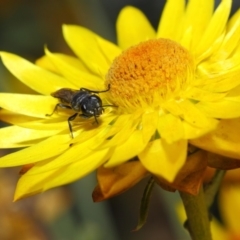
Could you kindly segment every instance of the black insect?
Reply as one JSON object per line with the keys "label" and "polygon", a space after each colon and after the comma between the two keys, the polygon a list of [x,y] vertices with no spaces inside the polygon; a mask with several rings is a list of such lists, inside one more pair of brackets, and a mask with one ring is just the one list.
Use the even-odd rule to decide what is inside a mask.
{"label": "black insect", "polygon": [[[73,138],[72,128],[71,121],[73,121],[78,115],[82,117],[87,118],[94,117],[97,124],[98,122],[97,116],[98,117],[103,113],[104,109],[104,107],[109,106],[113,106],[111,105],[102,105],[102,101],[100,97],[93,93],[99,93],[106,92],[110,90],[110,85],[107,86],[109,87],[105,90],[101,91],[90,90],[85,88],[80,88],[80,90],[76,90],[67,88],[63,88],[51,94],[54,97],[59,99],[60,103],[56,104],[55,108],[51,114],[46,114],[46,116],[51,116],[56,111],[60,108],[71,109],[76,112],[76,113],[68,118],[68,123],[72,138]],[[80,114],[78,113],[81,112]]]}

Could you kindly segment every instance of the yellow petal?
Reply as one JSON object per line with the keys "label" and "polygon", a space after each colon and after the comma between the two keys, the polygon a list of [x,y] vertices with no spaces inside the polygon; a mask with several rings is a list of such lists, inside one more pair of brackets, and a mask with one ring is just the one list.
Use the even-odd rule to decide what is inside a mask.
{"label": "yellow petal", "polygon": [[167,143],[172,143],[179,140],[183,138],[184,134],[184,130],[183,128],[182,121],[177,117],[171,114],[166,114],[162,116],[161,116],[158,121],[158,130],[161,137],[161,138],[165,139]]}
{"label": "yellow petal", "polygon": [[51,53],[48,49],[44,49],[46,54],[58,70],[58,72],[71,82],[71,83],[75,85],[75,89],[79,89],[82,87],[97,90],[99,90],[95,88],[98,87],[100,91],[101,90],[106,87],[104,85],[103,79],[94,75],[93,74],[83,70],[80,69],[82,68],[77,67],[77,63],[73,64],[73,61],[68,61],[64,55],[60,55]]}
{"label": "yellow petal", "polygon": [[222,42],[221,46],[217,52],[217,53],[212,56],[211,59],[216,59],[214,60],[218,61],[222,59],[226,59],[233,51],[238,45],[240,37],[240,10],[238,10],[229,21],[227,27],[227,31],[225,36]]}
{"label": "yellow petal", "polygon": [[63,31],[64,37],[69,46],[71,47],[74,52],[84,63],[88,68],[88,69],[94,73],[99,76],[105,76],[106,73],[109,67],[109,63],[106,59],[101,50],[99,47],[97,39],[98,37],[96,34],[86,28],[74,25],[64,25],[63,27]]}
{"label": "yellow petal", "polygon": [[188,100],[181,100],[179,101],[166,102],[168,103],[164,104],[164,108],[174,115],[176,115],[183,119],[192,125],[198,127],[202,128],[205,127],[210,127],[212,123],[209,120],[196,106],[197,105],[192,103]]}
{"label": "yellow petal", "polygon": [[134,127],[131,127],[132,123],[130,122],[126,125],[113,136],[110,137],[110,140],[107,139],[103,145],[100,147],[112,147],[117,145],[121,145],[131,136],[135,129]]}
{"label": "yellow petal", "polygon": [[48,131],[30,129],[17,126],[12,126],[8,127],[0,128],[0,135],[5,137],[0,137],[0,147],[3,148],[16,148],[29,146],[33,144],[36,144],[36,140],[39,141],[46,137],[52,136],[58,133],[60,131],[58,130],[51,130],[53,131],[47,130]]}
{"label": "yellow petal", "polygon": [[214,5],[214,1],[212,0],[200,0],[202,1],[196,0],[191,0],[190,2],[189,0],[187,7],[184,22],[183,29],[188,29],[190,26],[193,30],[191,38],[191,48],[194,53],[195,49],[195,48],[201,38],[207,27],[209,23],[212,16]]}
{"label": "yellow petal", "polygon": [[217,126],[219,122],[218,120],[214,119],[210,119],[208,120],[212,122],[211,123],[208,128],[204,127],[200,128],[192,125],[185,121],[182,121],[183,126],[184,130],[184,139],[191,139],[199,137],[204,135],[209,132],[213,131]]}
{"label": "yellow petal", "polygon": [[225,97],[226,95],[226,93],[219,93],[208,91],[200,88],[194,87],[188,88],[185,92],[181,93],[181,97],[184,98],[192,99],[200,101],[214,101],[219,100]]}
{"label": "yellow petal", "polygon": [[147,143],[150,139],[155,133],[157,128],[158,122],[158,118],[159,118],[157,110],[152,112],[146,112],[142,117],[142,137],[144,142]]}
{"label": "yellow petal", "polygon": [[237,119],[231,119],[221,120],[216,129],[213,131],[199,138],[190,140],[190,143],[198,147],[217,154],[232,158],[240,159],[240,153],[239,149],[240,143],[240,118],[235,118]]}
{"label": "yellow petal", "polygon": [[[60,172],[59,168],[58,170],[51,171],[42,173],[43,174],[35,175],[29,175],[31,176],[25,175],[28,173],[27,172],[21,176],[17,183],[17,184],[14,195],[14,201],[16,201],[24,197],[28,197],[33,195],[36,194],[40,193],[44,191],[43,188],[45,180],[46,181],[48,181],[48,179],[57,178]],[[32,169],[28,170],[29,171]]]}
{"label": "yellow petal", "polygon": [[[131,134],[134,130],[134,126],[132,126],[132,123],[130,119],[130,115],[128,114],[124,115],[124,114],[116,118],[115,116],[110,116],[109,118],[105,117],[103,121],[99,127],[97,128],[92,128],[92,123],[89,130],[87,131],[82,131],[77,137],[73,139],[73,142],[80,143],[82,143],[89,139],[94,137],[95,141],[92,145],[93,150],[94,149],[107,148],[120,144],[126,140]],[[87,129],[85,124],[85,130]]]}
{"label": "yellow petal", "polygon": [[187,140],[182,140],[178,141],[171,144],[166,143],[163,139],[158,139],[149,143],[145,150],[138,155],[143,165],[148,171],[157,176],[162,177],[171,182],[174,180],[177,174],[185,162],[186,161],[187,147]]}
{"label": "yellow petal", "polygon": [[[80,127],[81,129],[78,135],[72,139],[72,143],[74,144],[79,143],[83,143],[97,136],[98,133],[103,131],[106,126],[107,125],[100,126],[96,128],[94,128],[92,123],[87,123],[89,124],[83,123],[85,124]],[[84,125],[84,129],[83,127]]]}
{"label": "yellow petal", "polygon": [[236,87],[228,92],[225,98],[227,100],[238,102],[240,102],[240,85]]}
{"label": "yellow petal", "polygon": [[108,162],[103,166],[106,167],[113,167],[127,161],[136,156],[144,149],[147,143],[143,141],[141,134],[142,134],[141,131],[134,131],[130,136],[125,142],[115,148],[113,153],[111,157]]}
{"label": "yellow petal", "polygon": [[[229,77],[231,77],[231,72],[235,73],[238,71],[239,73],[240,58],[239,60],[240,46],[238,46],[230,57],[231,58],[221,60],[220,57],[216,60],[213,59],[213,62],[209,61],[203,62],[200,67],[200,71],[202,71],[202,73],[208,76],[210,74],[218,74],[220,73],[221,75],[225,74],[229,74]],[[221,56],[222,58],[224,57],[222,56]],[[215,91],[217,90],[216,88]]]}
{"label": "yellow petal", "polygon": [[[64,130],[65,130],[64,132],[68,131],[69,132],[68,118],[54,118],[56,119],[43,120],[28,122],[22,123],[17,125],[22,127],[29,128],[37,130],[41,130],[46,131],[46,130],[50,131],[61,132]],[[57,121],[54,121],[55,120]]]}
{"label": "yellow petal", "polygon": [[239,206],[240,198],[240,187],[238,186],[229,185],[223,188],[220,194],[221,194],[219,200],[220,198],[219,204],[220,202],[221,216],[223,217],[224,221],[226,224],[227,228],[232,235],[233,236],[239,236],[240,232],[240,224],[239,220],[240,212],[240,204]]}
{"label": "yellow petal", "polygon": [[201,79],[195,81],[194,85],[197,87],[210,92],[214,92],[223,93],[228,91],[240,85],[240,81],[239,76],[240,72],[238,69],[230,72],[228,72],[223,74],[218,72],[219,73],[212,75],[215,77],[205,77]]}
{"label": "yellow petal", "polygon": [[136,123],[135,124],[132,122],[131,115],[122,115],[118,117],[118,118],[109,131],[109,132],[103,134],[100,138],[105,137],[103,138],[107,139],[102,147],[110,147],[118,145],[120,145],[126,141],[131,135],[134,132]]}
{"label": "yellow petal", "polygon": [[[14,198],[16,200],[20,198],[28,196],[45,191],[51,188],[66,184],[77,180],[83,177],[91,172],[97,168],[101,165],[107,160],[108,156],[108,149],[104,149],[94,153],[85,158],[83,161],[77,161],[62,168],[50,171],[43,171],[39,174],[32,174],[31,172],[34,167],[32,168],[19,179],[16,190]],[[43,167],[44,170],[44,166]]]}
{"label": "yellow petal", "polygon": [[46,118],[46,114],[48,114],[52,113],[54,108],[57,103],[56,99],[50,96],[35,95],[23,94],[0,93],[0,107],[1,107],[10,111],[21,114],[33,117],[44,118]]}
{"label": "yellow petal", "polygon": [[58,73],[58,69],[56,67],[52,62],[48,56],[45,55],[41,57],[35,61],[35,64],[40,67],[55,73]]}
{"label": "yellow petal", "polygon": [[95,139],[95,145],[93,145],[92,149],[98,148],[100,142],[101,144],[104,138],[105,140],[103,132],[107,131],[109,126],[115,117],[116,116],[103,116],[105,117],[101,119],[101,124],[97,125],[91,120],[89,121],[86,120],[88,119],[83,119],[83,120],[78,122],[78,125],[80,130],[78,135],[72,139],[72,142],[73,144],[78,143],[83,143],[88,140],[92,138],[93,139]]}
{"label": "yellow petal", "polygon": [[189,50],[191,49],[192,39],[193,32],[193,28],[191,26],[189,27],[185,29],[184,28],[184,32],[183,37],[182,35],[179,41],[182,46]]}
{"label": "yellow petal", "polygon": [[117,30],[118,44],[122,49],[126,49],[143,41],[157,37],[155,31],[144,14],[139,10],[136,8],[130,6],[126,6],[128,7],[123,8],[120,13],[117,20]]}
{"label": "yellow petal", "polygon": [[231,118],[235,118],[240,117],[240,104],[239,100],[238,102],[227,100],[220,100],[222,101],[212,102],[200,102],[196,104],[196,107],[203,112],[207,117],[214,118],[227,119]]}
{"label": "yellow petal", "polygon": [[10,123],[15,125],[28,122],[34,122],[39,120],[39,118],[37,118],[20,114],[3,109],[0,109],[0,120],[1,120],[5,122]]}
{"label": "yellow petal", "polygon": [[75,86],[63,78],[55,74],[37,66],[30,62],[16,55],[9,53],[5,52],[1,52],[0,55],[2,60],[4,64],[12,74],[25,84],[37,92],[48,95],[52,92],[56,91],[57,89],[65,87],[69,88],[73,88]]}
{"label": "yellow petal", "polygon": [[106,58],[110,65],[115,58],[119,55],[121,54],[122,50],[116,45],[111,42],[107,41],[107,40],[102,38],[98,36],[97,37],[97,42],[102,52]]}
{"label": "yellow petal", "polygon": [[196,46],[195,55],[195,56],[199,56],[207,50],[222,33],[225,28],[226,23],[227,23],[231,8],[231,5],[232,1],[230,0],[222,0],[218,7],[215,11],[201,38],[198,45]]}
{"label": "yellow petal", "polygon": [[69,146],[70,138],[68,134],[64,135],[59,135],[53,136],[39,143],[32,146],[16,152],[12,153],[0,158],[0,167],[7,167],[18,166],[33,163],[44,160],[45,159],[53,157],[60,154],[64,151],[69,148]]}
{"label": "yellow petal", "polygon": [[157,38],[169,38],[173,40],[178,40],[179,38],[180,33],[183,28],[181,22],[183,19],[184,12],[185,8],[185,0],[177,0],[179,1],[173,0],[168,0],[165,5],[159,24],[157,34]]}
{"label": "yellow petal", "polygon": [[[80,71],[91,73],[89,70],[80,59],[77,58],[72,56],[60,53],[51,53],[55,58],[59,59],[59,62],[61,59],[61,62],[66,62],[72,66]],[[57,66],[54,65],[49,56],[45,55],[35,61],[37,65],[50,70],[50,71],[57,72],[59,71],[57,67]],[[47,49],[46,46],[45,49]]]}
{"label": "yellow petal", "polygon": [[[64,129],[68,128],[67,118],[61,117],[50,119],[40,119],[12,112],[2,109],[0,111],[0,120],[15,125],[25,128],[27,128],[39,130],[50,130],[51,134],[53,132],[59,132]],[[54,130],[56,131],[51,131]]]}
{"label": "yellow petal", "polygon": [[93,138],[89,140],[79,144],[73,144],[64,152],[58,156],[52,161],[47,161],[41,162],[35,165],[35,167],[31,170],[31,174],[39,174],[45,171],[50,171],[56,169],[61,168],[72,163],[74,163],[78,161],[85,161],[85,158],[89,158],[87,157],[91,155],[96,155],[99,150],[93,150],[94,143],[95,139]]}

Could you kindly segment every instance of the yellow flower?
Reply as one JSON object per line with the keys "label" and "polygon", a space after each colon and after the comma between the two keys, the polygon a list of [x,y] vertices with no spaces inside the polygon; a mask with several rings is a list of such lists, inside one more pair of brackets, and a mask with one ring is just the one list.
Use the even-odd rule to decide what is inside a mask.
{"label": "yellow flower", "polygon": [[[33,95],[0,93],[1,119],[14,125],[1,129],[1,148],[29,147],[15,153],[0,158],[0,167],[6,167],[31,164],[29,168],[19,180],[16,191],[15,199],[37,193],[79,179],[102,165],[106,168],[114,167],[122,164],[136,156],[147,171],[156,176],[172,182],[186,161],[188,142],[207,150],[229,157],[240,159],[240,152],[236,146],[240,141],[239,127],[240,123],[240,44],[240,14],[239,10],[228,22],[231,5],[231,0],[223,0],[214,12],[214,0],[190,0],[186,8],[184,0],[168,0],[156,32],[141,11],[132,7],[125,7],[120,13],[117,23],[118,45],[113,44],[80,26],[65,25],[63,29],[64,38],[78,58],[50,52],[46,48],[44,57],[35,65],[11,53],[2,52],[1,56],[4,64],[17,78],[42,95]],[[105,105],[114,105],[106,107],[104,113],[96,119],[79,117],[72,122],[74,139],[71,137],[67,120],[75,112],[63,109],[49,117],[58,101],[49,94],[63,88],[77,89],[84,88],[96,91],[106,90],[110,83],[110,90],[99,95]]]}

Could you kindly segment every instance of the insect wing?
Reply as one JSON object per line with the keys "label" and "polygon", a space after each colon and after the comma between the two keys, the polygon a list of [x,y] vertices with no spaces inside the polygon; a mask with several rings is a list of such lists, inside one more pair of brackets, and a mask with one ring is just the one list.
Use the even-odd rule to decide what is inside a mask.
{"label": "insect wing", "polygon": [[63,88],[58,90],[57,91],[52,93],[51,95],[56,98],[57,98],[63,103],[70,104],[74,95],[79,91],[77,90],[67,88]]}

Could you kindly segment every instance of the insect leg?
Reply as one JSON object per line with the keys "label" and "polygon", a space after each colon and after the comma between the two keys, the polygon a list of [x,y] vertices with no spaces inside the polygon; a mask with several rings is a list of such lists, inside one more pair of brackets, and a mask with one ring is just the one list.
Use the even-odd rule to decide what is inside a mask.
{"label": "insect leg", "polygon": [[110,90],[110,84],[108,84],[108,88],[105,90],[100,91],[96,91],[85,88],[80,88],[80,91],[86,91],[92,93],[99,93],[106,92]]}
{"label": "insect leg", "polygon": [[91,118],[93,115],[97,124],[100,122],[98,122],[96,113],[94,111],[94,114],[90,116],[83,114],[79,114],[80,117],[85,118]]}
{"label": "insect leg", "polygon": [[46,116],[52,116],[58,109],[59,108],[71,109],[71,107],[67,105],[61,104],[63,103],[60,103],[56,104],[56,105],[52,113],[50,114],[46,114]]}
{"label": "insect leg", "polygon": [[75,113],[75,114],[69,117],[68,120],[69,129],[71,134],[72,138],[74,138],[73,135],[72,127],[71,122],[72,121],[77,117],[78,113]]}
{"label": "insect leg", "polygon": [[99,123],[97,119],[96,111],[94,111],[94,115],[95,121],[98,125]]}

